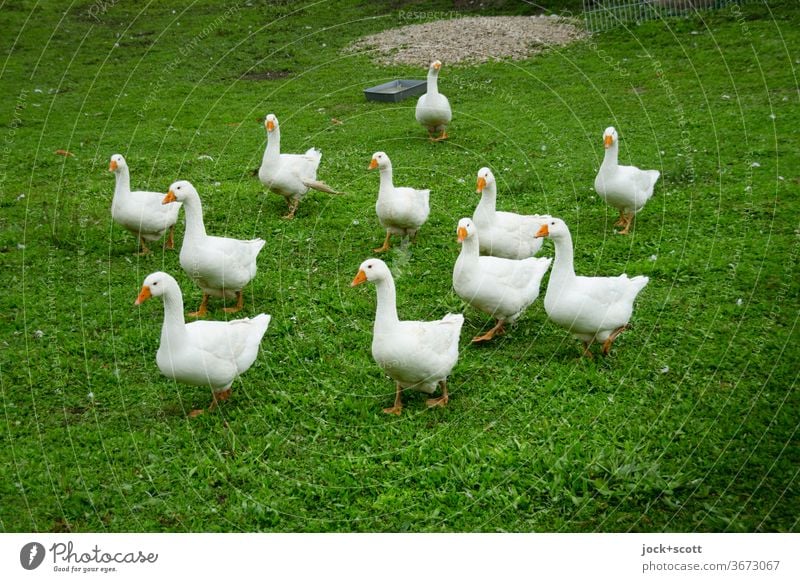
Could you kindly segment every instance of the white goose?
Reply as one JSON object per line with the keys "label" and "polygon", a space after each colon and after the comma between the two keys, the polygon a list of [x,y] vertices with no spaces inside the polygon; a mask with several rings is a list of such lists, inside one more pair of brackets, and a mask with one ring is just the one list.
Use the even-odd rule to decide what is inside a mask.
{"label": "white goose", "polygon": [[335,194],[340,194],[323,182],[317,180],[317,172],[322,156],[320,151],[312,147],[303,154],[282,154],[280,150],[280,130],[277,117],[270,113],[265,117],[265,126],[267,133],[267,144],[258,174],[260,180],[265,187],[272,192],[284,197],[289,207],[289,213],[283,217],[291,220],[296,212],[300,201],[311,188],[320,191]]}
{"label": "white goose", "polygon": [[376,152],[372,157],[368,169],[372,170],[379,167],[380,183],[378,197],[376,204],[376,212],[381,224],[386,230],[386,237],[382,247],[373,250],[376,252],[383,252],[390,249],[390,236],[393,234],[415,238],[419,228],[427,220],[430,209],[429,204],[430,190],[419,190],[408,187],[394,187],[392,177],[392,165],[388,156],[383,152]]}
{"label": "white goose", "polygon": [[602,353],[606,356],[617,336],[627,328],[632,314],[634,300],[650,279],[645,276],[629,277],[625,274],[615,277],[594,277],[576,276],[573,264],[573,247],[570,232],[563,220],[551,217],[541,228],[536,237],[551,237],[555,245],[555,261],[550,276],[544,302],[546,312],[552,321],[567,330],[584,343],[584,355],[591,357],[590,346],[594,341],[603,342]]}
{"label": "white goose", "polygon": [[[448,99],[438,91],[438,76],[441,66],[441,62],[437,60],[430,64],[427,79],[427,92],[420,97],[417,103],[415,114],[416,120],[428,130],[430,139],[436,141],[447,139],[446,127],[452,119],[452,112]],[[440,132],[439,137],[434,137],[435,132]]]}
{"label": "white goose", "polygon": [[244,301],[242,290],[254,277],[257,269],[256,258],[265,243],[263,239],[244,240],[206,235],[201,200],[195,188],[188,181],[179,181],[172,184],[163,200],[164,204],[179,201],[184,203],[186,227],[180,255],[180,264],[189,277],[203,290],[202,301],[198,311],[189,314],[198,317],[206,316],[209,296],[238,299],[234,307],[223,309],[230,314],[242,309]]}
{"label": "white goose", "polygon": [[159,239],[169,230],[169,235],[164,248],[170,249],[174,248],[174,226],[177,221],[180,205],[165,207],[161,204],[164,194],[155,192],[137,191],[131,192],[129,169],[124,157],[119,154],[113,154],[110,159],[109,170],[115,174],[116,185],[112,202],[111,212],[113,220],[138,237],[141,248],[141,255],[150,253],[150,249],[146,246],[146,241],[155,241]]}
{"label": "white goose", "polygon": [[[134,304],[139,305],[151,297],[163,297],[164,315],[160,345],[156,355],[157,365],[164,376],[185,384],[211,387],[213,398],[209,411],[214,409],[218,402],[229,398],[233,381],[249,369],[256,359],[261,341],[269,325],[271,316],[263,313],[252,319],[243,319],[228,321],[200,321],[186,324],[184,319],[182,294],[179,285],[173,277],[163,272],[156,272],[147,276]],[[191,417],[203,413],[201,409],[192,411]]]}
{"label": "white goose", "polygon": [[394,407],[383,409],[385,413],[400,414],[402,410],[402,389],[409,388],[432,394],[439,384],[442,389],[442,397],[427,399],[427,407],[445,406],[449,399],[446,380],[458,360],[460,331],[464,321],[463,314],[448,314],[440,321],[400,321],[397,314],[395,285],[390,271],[385,263],[378,259],[368,259],[361,264],[358,272],[350,286],[356,286],[367,281],[375,283],[377,292],[377,306],[373,332],[372,355],[376,362],[396,383],[396,395]]}
{"label": "white goose", "polygon": [[634,217],[652,196],[654,187],[661,173],[656,170],[642,170],[633,166],[619,166],[618,161],[618,136],[614,127],[608,127],[603,134],[605,152],[605,156],[595,180],[594,186],[597,193],[611,206],[619,210],[620,214],[619,218],[615,225],[624,227],[618,234],[628,234]]}
{"label": "white goose", "polygon": [[456,293],[465,301],[474,307],[494,317],[498,323],[484,335],[473,338],[473,343],[491,340],[494,336],[504,334],[506,324],[513,324],[529,305],[535,301],[539,294],[541,280],[552,262],[551,258],[529,258],[521,260],[508,259],[489,256],[479,256],[479,236],[473,222],[468,218],[463,218],[458,222],[457,239],[463,246],[454,267],[453,276],[453,285]]}
{"label": "white goose", "polygon": [[497,184],[494,175],[487,167],[479,169],[477,180],[477,192],[481,194],[481,199],[473,214],[473,221],[478,231],[480,243],[480,250],[483,254],[512,259],[523,259],[534,256],[541,248],[543,242],[536,238],[536,233],[549,217],[548,215],[522,215],[508,212],[496,211]]}

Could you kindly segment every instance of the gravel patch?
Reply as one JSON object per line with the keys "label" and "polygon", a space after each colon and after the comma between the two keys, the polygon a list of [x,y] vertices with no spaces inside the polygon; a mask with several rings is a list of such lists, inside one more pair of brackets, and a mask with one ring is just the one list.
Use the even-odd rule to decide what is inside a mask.
{"label": "gravel patch", "polygon": [[573,21],[555,16],[528,16],[471,17],[440,20],[391,29],[362,38],[348,47],[349,51],[375,51],[374,61],[382,65],[413,65],[427,67],[431,61],[437,59],[448,65],[459,63],[474,64],[491,60],[525,59],[549,47],[565,45],[585,37],[587,33]]}

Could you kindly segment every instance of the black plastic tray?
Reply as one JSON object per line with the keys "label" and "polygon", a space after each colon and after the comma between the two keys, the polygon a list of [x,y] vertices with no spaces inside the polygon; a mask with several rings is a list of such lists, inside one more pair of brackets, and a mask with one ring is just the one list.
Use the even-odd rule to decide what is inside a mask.
{"label": "black plastic tray", "polygon": [[413,80],[401,79],[395,80],[370,88],[364,90],[365,97],[369,100],[388,102],[397,102],[412,96],[416,96],[424,94],[427,88],[427,80]]}

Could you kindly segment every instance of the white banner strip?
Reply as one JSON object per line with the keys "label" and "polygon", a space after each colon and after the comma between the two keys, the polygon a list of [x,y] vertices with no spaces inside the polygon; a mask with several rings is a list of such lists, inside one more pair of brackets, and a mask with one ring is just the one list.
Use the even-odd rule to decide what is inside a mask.
{"label": "white banner strip", "polygon": [[0,536],[0,569],[4,580],[99,580],[186,579],[193,575],[208,579],[236,580],[244,577],[271,580],[346,580],[350,582],[494,581],[605,580],[701,580],[800,581],[800,534],[4,534]]}

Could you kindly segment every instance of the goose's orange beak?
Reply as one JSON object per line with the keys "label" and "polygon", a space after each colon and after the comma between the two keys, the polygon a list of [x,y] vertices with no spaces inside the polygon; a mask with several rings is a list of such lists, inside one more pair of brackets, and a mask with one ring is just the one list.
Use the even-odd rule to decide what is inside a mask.
{"label": "goose's orange beak", "polygon": [[117,170],[118,166],[117,162],[114,160],[112,160],[109,165],[109,170],[110,172],[114,172]]}
{"label": "goose's orange beak", "polygon": [[368,167],[369,170],[372,170],[378,167],[378,165],[377,160],[373,158],[370,162],[369,166]]}
{"label": "goose's orange beak", "polygon": [[177,201],[176,197],[173,191],[171,190],[170,189],[162,201],[162,204],[166,204],[171,203]]}
{"label": "goose's orange beak", "polygon": [[144,285],[141,290],[135,302],[135,305],[139,305],[141,304],[152,296],[150,290],[149,286]]}
{"label": "goose's orange beak", "polygon": [[549,229],[547,224],[543,224],[538,231],[534,238],[540,238],[549,236]]}
{"label": "goose's orange beak", "polygon": [[435,70],[439,70],[441,67],[441,63],[439,62],[435,62],[434,64],[433,62],[433,67]]}
{"label": "goose's orange beak", "polygon": [[271,120],[269,120],[265,122],[265,126],[267,130],[271,132],[272,131],[275,129],[275,125],[273,121]]}
{"label": "goose's orange beak", "polygon": [[351,287],[354,287],[363,283],[367,281],[366,273],[363,270],[359,270],[357,274],[351,283]]}
{"label": "goose's orange beak", "polygon": [[458,227],[457,230],[457,240],[460,244],[461,243],[468,237],[467,229],[464,227]]}
{"label": "goose's orange beak", "polygon": [[482,177],[478,177],[477,182],[477,188],[476,192],[478,193],[482,193],[486,185],[486,179]]}
{"label": "goose's orange beak", "polygon": [[607,149],[612,145],[613,141],[613,139],[611,135],[605,135],[604,138],[604,147]]}

